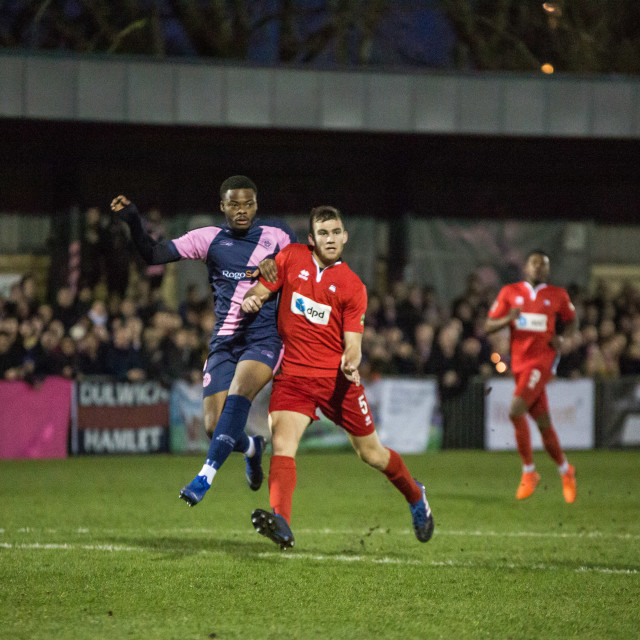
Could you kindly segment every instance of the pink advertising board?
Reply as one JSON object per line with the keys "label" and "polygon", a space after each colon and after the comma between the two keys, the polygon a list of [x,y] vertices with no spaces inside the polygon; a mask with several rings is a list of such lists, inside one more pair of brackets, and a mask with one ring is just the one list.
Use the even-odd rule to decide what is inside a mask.
{"label": "pink advertising board", "polygon": [[59,377],[47,377],[41,385],[33,387],[23,382],[0,382],[0,459],[41,458],[67,458],[67,446],[72,402],[73,382]]}

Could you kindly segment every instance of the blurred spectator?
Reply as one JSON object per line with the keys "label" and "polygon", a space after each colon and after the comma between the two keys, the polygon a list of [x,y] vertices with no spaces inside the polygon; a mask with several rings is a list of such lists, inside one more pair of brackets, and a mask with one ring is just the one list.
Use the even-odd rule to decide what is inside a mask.
{"label": "blurred spectator", "polygon": [[80,379],[86,376],[106,375],[106,364],[105,359],[106,345],[98,337],[95,332],[88,332],[78,341],[77,354],[77,372]]}
{"label": "blurred spectator", "polygon": [[21,298],[27,309],[27,313],[26,317],[31,317],[36,314],[40,303],[37,297],[36,286],[36,281],[33,275],[28,273],[23,276],[20,282]]}
{"label": "blurred spectator", "polygon": [[475,334],[475,312],[470,302],[465,298],[458,298],[453,303],[451,317],[459,319],[462,327],[462,333],[461,337],[465,339]]}
{"label": "blurred spectator", "polygon": [[421,287],[417,286],[412,286],[401,300],[396,302],[397,318],[397,322],[406,339],[413,342],[416,328],[422,320],[423,310],[423,292]]}
{"label": "blurred spectator", "polygon": [[108,251],[109,241],[107,228],[109,223],[107,219],[103,216],[98,207],[90,207],[85,211],[80,247],[81,256],[80,263],[80,287],[86,287],[93,291],[98,284],[105,278],[106,272],[105,262],[111,258]]}
{"label": "blurred spectator", "polygon": [[439,327],[443,319],[443,315],[442,310],[438,302],[436,293],[433,287],[429,286],[423,288],[423,321],[435,327]]}
{"label": "blurred spectator", "polygon": [[88,316],[94,325],[101,327],[107,327],[109,318],[108,312],[105,303],[101,300],[96,300],[92,304],[88,313]]}
{"label": "blurred spectator", "polygon": [[133,347],[133,337],[131,329],[127,326],[119,326],[114,330],[112,341],[106,350],[105,363],[105,369],[107,373],[122,381],[137,381],[144,380],[146,376],[143,367],[143,363],[140,350]]}
{"label": "blurred spectator", "polygon": [[60,288],[56,295],[56,302],[53,308],[53,315],[54,319],[60,320],[64,326],[65,332],[77,322],[81,314],[81,310],[76,302],[74,291],[69,287],[65,286]]}
{"label": "blurred spectator", "polygon": [[430,358],[426,366],[426,372],[437,376],[438,380],[441,400],[458,394],[463,389],[463,379],[459,372],[460,364],[458,357],[458,345],[462,332],[462,322],[454,318],[447,321],[437,333]]}
{"label": "blurred spectator", "polygon": [[60,342],[60,349],[62,365],[61,375],[66,378],[71,379],[75,379],[77,374],[77,356],[76,345],[73,339],[69,336],[64,336]]}
{"label": "blurred spectator", "polygon": [[560,359],[558,364],[556,373],[558,377],[575,379],[582,375],[582,366],[585,358],[586,350],[584,344],[584,336],[582,332],[577,332],[574,334],[564,338],[560,350]]}
{"label": "blurred spectator", "polygon": [[427,373],[427,364],[431,357],[435,332],[433,326],[425,322],[421,322],[415,329],[415,334],[416,370],[416,374],[423,375]]}
{"label": "blurred spectator", "polygon": [[376,325],[379,330],[398,326],[397,321],[397,317],[396,300],[392,294],[389,293],[382,296],[380,308],[376,321]]}
{"label": "blurred spectator", "polygon": [[120,307],[123,297],[119,292],[113,291],[109,293],[106,305],[107,312],[109,320],[109,326],[113,325],[114,321],[118,321],[118,324],[122,324],[120,321]]}
{"label": "blurred spectator", "polygon": [[148,379],[167,382],[168,378],[166,374],[165,359],[162,336],[158,329],[150,326],[145,328],[142,335],[142,348],[141,352],[142,364]]}
{"label": "blurred spectator", "polygon": [[381,315],[381,310],[382,306],[380,297],[374,293],[370,295],[369,294],[367,308],[365,314],[365,327],[369,327],[375,330],[379,328]]}
{"label": "blurred spectator", "polygon": [[143,277],[138,279],[136,286],[136,293],[135,297],[137,302],[137,311],[146,326],[149,324],[153,315],[158,311],[167,310],[158,290],[152,290],[149,279]]}
{"label": "blurred spectator", "polygon": [[15,336],[12,336],[10,332],[4,329],[0,329],[0,378],[7,380],[18,380],[23,378],[24,374],[23,365],[25,356],[25,352],[22,346]]}
{"label": "blurred spectator", "polygon": [[640,341],[634,339],[627,347],[620,359],[620,375],[640,375]]}
{"label": "blurred spectator", "polygon": [[93,290],[85,286],[80,288],[77,295],[77,299],[76,303],[81,317],[86,315],[91,307],[93,303]]}
{"label": "blurred spectator", "polygon": [[483,377],[488,377],[493,373],[493,369],[490,363],[490,354],[485,349],[482,340],[474,336],[469,336],[463,340],[459,347],[458,359],[460,364],[460,370],[462,385],[465,386],[471,377],[479,375]]}
{"label": "blurred spectator", "polygon": [[137,303],[133,298],[127,297],[120,301],[119,307],[116,316],[121,322],[124,326],[129,320],[133,318],[137,318]]}
{"label": "blurred spectator", "polygon": [[202,362],[198,347],[197,337],[194,330],[186,327],[182,327],[171,333],[167,342],[165,352],[165,371],[167,376],[172,380],[184,380],[190,382],[196,382],[200,380],[202,375]]}
{"label": "blurred spectator", "polygon": [[192,283],[187,286],[186,298],[179,306],[178,311],[185,325],[190,326],[196,326],[199,324],[200,316],[208,306],[209,299],[201,296],[199,292],[199,288]]}
{"label": "blurred spectator", "polygon": [[57,331],[50,327],[44,330],[40,338],[38,348],[34,350],[33,355],[34,368],[32,374],[35,379],[42,379],[48,376],[62,376],[65,372],[68,374],[70,370],[64,368],[69,364],[67,359],[60,346],[62,339]]}
{"label": "blurred spectator", "polygon": [[395,375],[404,376],[412,376],[416,374],[416,361],[415,352],[412,344],[407,341],[403,340],[394,345],[391,362],[392,370]]}
{"label": "blurred spectator", "polygon": [[53,309],[51,305],[47,304],[41,304],[38,308],[37,315],[42,321],[44,326],[47,326],[53,318]]}
{"label": "blurred spectator", "polygon": [[32,318],[21,322],[19,328],[20,339],[24,350],[24,369],[25,377],[33,373],[35,366],[36,360],[40,352],[39,344],[44,325],[37,315]]}

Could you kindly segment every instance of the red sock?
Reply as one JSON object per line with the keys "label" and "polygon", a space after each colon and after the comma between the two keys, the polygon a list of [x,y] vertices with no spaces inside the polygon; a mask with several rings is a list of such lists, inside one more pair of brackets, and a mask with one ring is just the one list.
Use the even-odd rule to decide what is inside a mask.
{"label": "red sock", "polygon": [[529,465],[533,464],[533,457],[531,440],[529,426],[527,419],[525,415],[523,415],[510,417],[515,429],[515,436],[517,445],[517,449],[519,453],[524,465]]}
{"label": "red sock", "polygon": [[270,501],[270,504],[274,512],[284,517],[290,525],[292,503],[292,498],[297,479],[296,467],[294,458],[286,456],[275,455],[270,457],[270,468],[268,480]]}
{"label": "red sock", "polygon": [[553,426],[548,427],[540,430],[544,446],[547,452],[557,465],[559,466],[563,464],[565,457],[556,432]]}
{"label": "red sock", "polygon": [[382,471],[390,481],[405,497],[409,503],[417,502],[421,497],[421,490],[413,479],[404,462],[399,454],[393,450],[389,449],[390,455],[390,459],[386,468]]}

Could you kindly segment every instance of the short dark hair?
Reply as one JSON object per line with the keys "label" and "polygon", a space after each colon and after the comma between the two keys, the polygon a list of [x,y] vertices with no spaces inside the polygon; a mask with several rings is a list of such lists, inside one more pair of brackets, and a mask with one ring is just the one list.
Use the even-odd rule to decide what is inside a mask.
{"label": "short dark hair", "polygon": [[547,257],[550,261],[550,255],[549,257],[548,253],[541,249],[532,249],[526,254],[525,258],[525,262],[527,262],[532,255],[541,255]]}
{"label": "short dark hair", "polygon": [[315,207],[310,211],[309,228],[309,232],[313,237],[314,231],[314,222],[323,222],[329,220],[337,220],[342,222],[342,214],[337,208],[326,205]]}
{"label": "short dark hair", "polygon": [[246,176],[242,175],[235,175],[226,179],[222,184],[220,188],[220,198],[224,200],[224,195],[228,190],[245,189],[252,189],[257,196],[258,191],[254,182]]}

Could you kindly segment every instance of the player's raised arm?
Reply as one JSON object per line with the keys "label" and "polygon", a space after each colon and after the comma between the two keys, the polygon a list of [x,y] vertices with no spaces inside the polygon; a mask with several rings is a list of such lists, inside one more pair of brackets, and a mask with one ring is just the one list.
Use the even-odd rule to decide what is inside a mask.
{"label": "player's raised arm", "polygon": [[130,229],[133,241],[145,261],[149,264],[163,264],[180,260],[181,256],[172,241],[164,241],[160,242],[152,238],[144,229],[140,215],[136,205],[123,195],[120,195],[112,200],[110,207],[113,212],[118,214],[119,217],[126,222]]}
{"label": "player's raised arm", "polygon": [[258,282],[246,292],[241,307],[245,313],[257,313],[273,293],[262,283]]}

